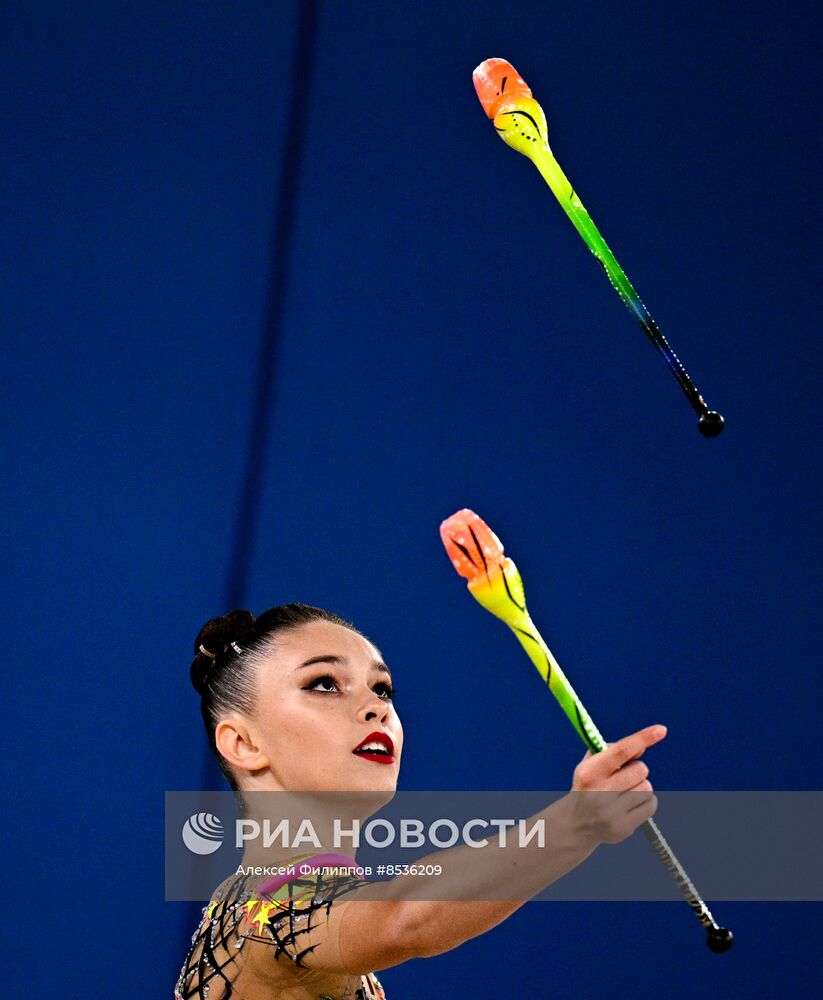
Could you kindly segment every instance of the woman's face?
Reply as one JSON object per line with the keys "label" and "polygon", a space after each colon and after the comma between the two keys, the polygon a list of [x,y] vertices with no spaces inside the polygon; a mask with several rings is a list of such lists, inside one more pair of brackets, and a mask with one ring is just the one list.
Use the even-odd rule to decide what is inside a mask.
{"label": "woman's face", "polygon": [[[357,632],[321,619],[275,635],[273,652],[258,674],[258,705],[253,720],[255,743],[265,756],[277,788],[289,791],[393,791],[396,787],[403,741],[403,729],[391,700],[392,679],[378,649]],[[352,752],[372,734],[379,734],[390,743],[391,754],[366,756]]]}

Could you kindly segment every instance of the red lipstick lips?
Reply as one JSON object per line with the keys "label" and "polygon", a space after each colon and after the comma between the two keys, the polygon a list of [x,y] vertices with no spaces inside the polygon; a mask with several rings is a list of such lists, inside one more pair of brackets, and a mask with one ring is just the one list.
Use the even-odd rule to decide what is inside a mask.
{"label": "red lipstick lips", "polygon": [[[394,762],[393,749],[393,743],[388,734],[376,731],[368,735],[352,752],[359,757],[381,764],[389,764]],[[383,751],[370,746],[368,750],[360,749],[371,744],[379,744]]]}

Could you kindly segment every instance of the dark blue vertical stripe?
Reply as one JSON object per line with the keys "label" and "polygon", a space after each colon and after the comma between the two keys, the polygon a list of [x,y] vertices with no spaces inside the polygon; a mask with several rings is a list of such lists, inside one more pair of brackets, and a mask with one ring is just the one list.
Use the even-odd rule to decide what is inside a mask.
{"label": "dark blue vertical stripe", "polygon": [[305,143],[306,102],[313,78],[319,0],[301,0],[291,84],[284,92],[293,96],[288,103],[285,127],[285,145],[274,205],[273,231],[266,306],[257,367],[257,381],[247,443],[245,467],[237,509],[234,539],[225,592],[225,611],[244,606],[259,517],[260,502],[272,419],[275,379],[280,351],[295,222],[298,187]]}

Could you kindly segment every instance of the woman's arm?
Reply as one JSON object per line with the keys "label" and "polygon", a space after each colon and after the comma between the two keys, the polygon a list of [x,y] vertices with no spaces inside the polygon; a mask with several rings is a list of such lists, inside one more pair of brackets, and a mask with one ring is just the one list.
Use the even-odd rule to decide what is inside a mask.
{"label": "woman's arm", "polygon": [[[301,967],[356,975],[395,966],[410,959],[441,954],[493,928],[539,892],[586,859],[600,843],[622,841],[655,812],[658,802],[647,779],[648,767],[638,759],[647,748],[666,736],[664,727],[650,727],[623,739],[593,757],[589,751],[575,770],[571,793],[531,818],[545,821],[546,838],[544,848],[532,843],[524,848],[510,841],[504,848],[493,843],[477,849],[465,845],[437,852],[419,860],[417,864],[435,863],[443,867],[441,876],[409,875],[370,885],[341,896],[302,925],[295,948]],[[617,794],[632,790],[633,796]]]}
{"label": "woman's arm", "polygon": [[438,877],[400,876],[378,886],[389,899],[374,902],[377,893],[369,891],[369,899],[352,900],[341,913],[340,950],[342,965],[351,972],[384,969],[412,958],[429,957],[446,952],[498,925],[523,904],[586,859],[598,844],[577,825],[567,796],[531,817],[528,825],[541,820],[545,823],[545,846],[541,848],[532,843],[521,848],[513,837],[507,837],[506,847],[491,844],[478,848],[462,845],[434,853],[416,863],[441,865],[443,872]]}

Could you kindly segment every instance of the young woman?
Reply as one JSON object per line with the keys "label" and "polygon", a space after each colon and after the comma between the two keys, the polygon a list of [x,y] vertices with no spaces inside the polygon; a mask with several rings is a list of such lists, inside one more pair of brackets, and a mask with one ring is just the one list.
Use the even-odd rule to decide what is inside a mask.
{"label": "young woman", "polygon": [[[291,877],[287,895],[271,892],[271,882],[247,872],[256,866],[287,867],[306,857],[286,848],[255,848],[245,853],[243,871],[229,877],[214,894],[194,935],[175,990],[175,1000],[310,1000],[384,1000],[385,994],[374,973],[412,959],[441,954],[493,928],[536,894],[589,856],[599,843],[623,840],[658,807],[640,754],[665,736],[665,727],[652,726],[613,744],[594,757],[588,752],[574,771],[572,793],[602,790],[636,795],[567,795],[537,815],[546,821],[546,847],[472,848],[463,845],[430,855],[443,869],[427,894],[421,875],[370,884],[354,875]],[[286,604],[255,617],[243,610],[210,620],[197,636],[190,678],[199,694],[208,739],[224,774],[249,810],[255,792],[287,792],[317,804],[326,792],[368,793],[385,802],[395,793],[403,745],[403,729],[394,706],[391,676],[377,648],[352,625],[328,611],[301,604]]]}

